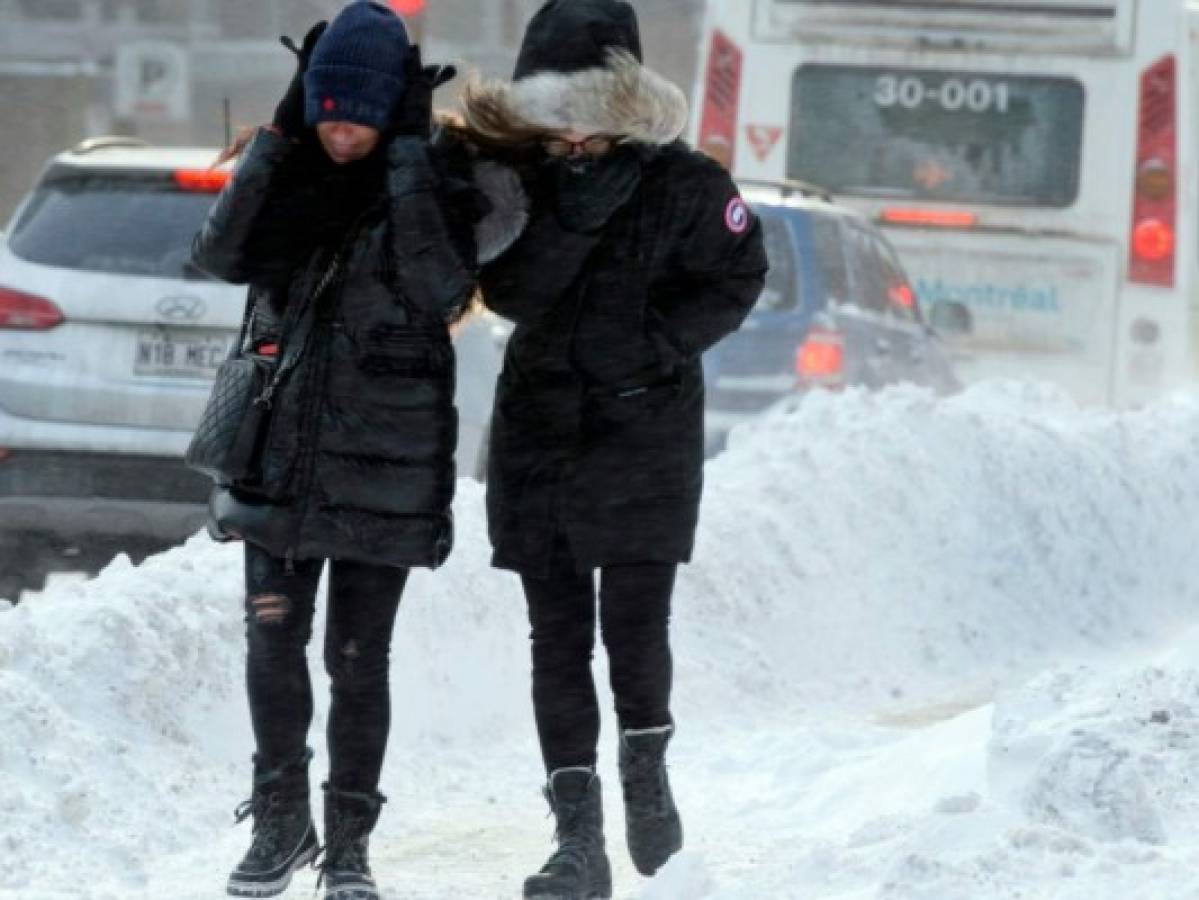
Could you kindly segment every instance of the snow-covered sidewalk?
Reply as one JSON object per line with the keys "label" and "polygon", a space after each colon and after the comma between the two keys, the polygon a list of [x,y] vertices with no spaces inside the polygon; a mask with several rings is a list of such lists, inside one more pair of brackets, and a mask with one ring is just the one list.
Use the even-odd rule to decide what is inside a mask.
{"label": "snow-covered sidewalk", "polygon": [[[1083,413],[1048,388],[985,384],[947,401],[908,388],[872,395],[815,396],[735,434],[730,451],[710,465],[697,562],[681,574],[676,605],[678,733],[671,768],[688,830],[688,849],[652,882],[635,876],[624,852],[611,721],[604,726],[607,829],[621,900],[896,898],[943,900],[1199,897],[1199,632],[1199,565],[1199,396],[1183,397],[1134,414]],[[230,826],[232,809],[248,792],[249,733],[241,687],[241,549],[197,538],[136,568],[119,561],[94,582],[57,586],[0,617],[0,898],[216,898],[249,833]],[[463,481],[458,502],[459,546],[445,570],[412,578],[393,648],[394,731],[383,787],[390,799],[372,846],[376,872],[390,900],[512,899],[551,847],[527,696],[527,627],[515,578],[489,569],[480,486]],[[304,874],[288,894],[311,897],[313,878]]]}

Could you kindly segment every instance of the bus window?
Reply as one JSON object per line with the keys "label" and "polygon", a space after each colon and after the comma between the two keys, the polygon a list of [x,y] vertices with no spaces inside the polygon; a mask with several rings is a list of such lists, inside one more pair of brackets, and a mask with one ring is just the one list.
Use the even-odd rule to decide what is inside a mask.
{"label": "bus window", "polygon": [[[808,64],[797,68],[792,85],[791,143],[787,176],[820,184],[835,192],[913,200],[968,202],[1002,205],[1061,207],[1072,205],[1078,195],[1085,95],[1082,85],[1076,79],[951,71]],[[846,147],[860,148],[860,152],[846,153]]]}
{"label": "bus window", "polygon": [[844,240],[839,226],[835,218],[813,214],[812,219],[813,242],[824,276],[827,301],[830,306],[835,306],[849,302],[850,295],[849,282],[844,253]]}
{"label": "bus window", "polygon": [[798,266],[789,226],[783,217],[773,215],[759,206],[758,211],[763,227],[764,243],[769,265],[765,286],[756,307],[756,311],[781,312],[793,310],[798,306],[800,290]]}

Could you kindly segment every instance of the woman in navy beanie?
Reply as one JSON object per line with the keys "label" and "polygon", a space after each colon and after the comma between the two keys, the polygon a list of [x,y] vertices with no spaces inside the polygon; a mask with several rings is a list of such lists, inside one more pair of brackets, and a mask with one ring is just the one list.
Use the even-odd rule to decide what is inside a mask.
{"label": "woman in navy beanie", "polygon": [[254,818],[252,845],[228,880],[230,895],[265,898],[285,891],[296,869],[318,858],[318,839],[310,808],[307,737],[314,707],[305,651],[311,633],[318,585],[328,561],[327,622],[324,657],[332,688],[327,735],[330,770],[324,789],[324,846],[320,866],[325,900],[371,900],[378,895],[368,862],[368,840],[385,799],[378,789],[389,727],[388,649],[400,599],[410,567],[439,567],[451,552],[456,420],[451,325],[462,316],[475,289],[477,265],[503,248],[478,238],[496,232],[469,160],[460,151],[431,144],[432,93],[453,71],[423,66],[400,18],[383,6],[356,0],[329,25],[318,23],[295,51],[299,67],[271,123],[228,152],[242,159],[193,246],[196,264],[222,279],[250,286],[244,352],[268,367],[273,384],[268,423],[251,476],[214,487],[209,529],[217,539],[245,541],[247,688],[255,741],[251,798],[239,810],[238,819]]}

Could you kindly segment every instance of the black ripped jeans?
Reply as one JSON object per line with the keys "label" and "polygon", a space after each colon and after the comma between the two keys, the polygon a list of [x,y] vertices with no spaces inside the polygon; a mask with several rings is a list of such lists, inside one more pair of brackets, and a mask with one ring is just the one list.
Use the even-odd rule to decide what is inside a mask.
{"label": "black ripped jeans", "polygon": [[[377,789],[390,726],[389,655],[392,632],[408,570],[333,559],[330,566],[324,662],[332,683],[327,737],[330,760],[329,783],[340,790],[367,793]],[[304,752],[313,713],[313,699],[306,654],[324,560],[297,560],[289,574],[284,561],[247,542],[245,549],[248,696],[260,768],[274,768],[296,759]]]}
{"label": "black ripped jeans", "polygon": [[[531,626],[534,711],[546,772],[568,767],[596,765],[600,715],[591,665],[595,639],[597,596],[593,572],[578,573],[565,545],[559,543],[549,577],[522,576]],[[601,635],[609,658],[610,680],[620,729],[652,728],[672,724],[670,701],[673,668],[669,637],[670,607],[677,565],[653,563],[600,568],[598,602]]]}

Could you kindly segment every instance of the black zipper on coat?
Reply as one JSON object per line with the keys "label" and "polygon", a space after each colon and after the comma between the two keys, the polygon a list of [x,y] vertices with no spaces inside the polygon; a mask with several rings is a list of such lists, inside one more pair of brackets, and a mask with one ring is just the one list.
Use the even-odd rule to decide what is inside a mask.
{"label": "black zipper on coat", "polygon": [[[288,558],[294,559],[312,504],[311,490],[315,479],[320,412],[325,400],[325,392],[321,388],[307,391],[308,397],[302,411],[299,431],[301,444],[300,457],[297,461],[297,493],[298,512],[288,544]],[[309,356],[311,385],[322,385],[327,368],[329,344],[328,339],[314,348],[315,352]],[[314,327],[314,338],[328,334],[327,322],[318,320]]]}
{"label": "black zipper on coat", "polygon": [[[323,386],[330,348],[328,338],[345,279],[349,252],[365,213],[352,224],[346,236],[330,258],[328,264],[333,265],[335,260],[339,261],[340,269],[325,296],[318,296],[312,313],[315,317],[310,338],[313,350],[308,356],[309,368],[304,381],[315,388],[304,391],[305,402],[301,409],[298,432],[300,447],[295,476],[295,501],[298,508],[287,544],[286,557],[294,565],[294,560],[311,505],[310,493],[315,474],[317,434],[319,430],[319,408],[324,402],[325,393]],[[330,311],[326,317],[323,313],[324,307]]]}
{"label": "black zipper on coat", "polygon": [[320,411],[326,399],[326,376],[331,348],[328,337],[332,332],[348,272],[352,248],[361,235],[365,223],[377,210],[373,205],[362,211],[351,223],[340,242],[330,256],[327,265],[338,264],[338,270],[326,293],[317,297],[312,313],[315,317],[311,336],[313,351],[309,356],[310,370],[307,380],[314,389],[305,391],[306,402],[302,408],[298,432],[301,446],[296,468],[296,489],[295,498],[299,508],[287,545],[287,558],[294,559],[312,504],[310,494],[315,478]]}

